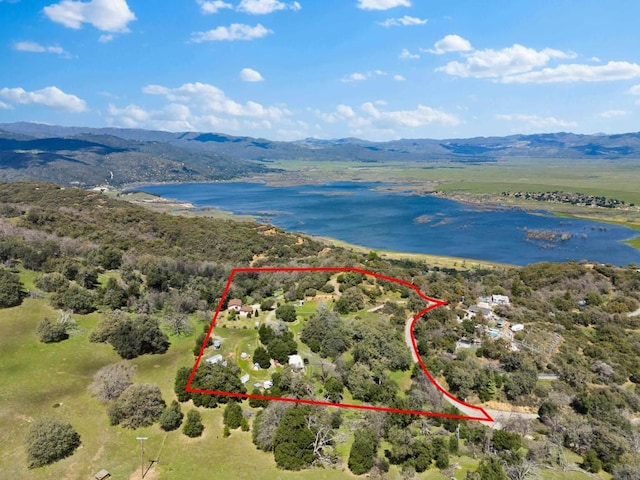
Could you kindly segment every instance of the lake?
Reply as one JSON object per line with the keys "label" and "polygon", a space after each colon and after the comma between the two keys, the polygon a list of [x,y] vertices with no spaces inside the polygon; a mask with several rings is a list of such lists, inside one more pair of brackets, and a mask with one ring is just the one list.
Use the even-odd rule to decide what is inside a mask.
{"label": "lake", "polygon": [[622,265],[640,262],[640,251],[621,242],[638,234],[629,228],[585,220],[563,218],[542,212],[527,212],[517,209],[483,209],[436,197],[411,195],[407,192],[384,191],[385,183],[334,182],[320,185],[274,186],[244,182],[222,183],[151,185],[136,188],[145,192],[192,203],[198,207],[212,207],[242,215],[251,215],[261,222],[272,224],[288,231],[335,238],[349,243],[375,249],[460,257],[522,265],[543,261],[585,260]]}

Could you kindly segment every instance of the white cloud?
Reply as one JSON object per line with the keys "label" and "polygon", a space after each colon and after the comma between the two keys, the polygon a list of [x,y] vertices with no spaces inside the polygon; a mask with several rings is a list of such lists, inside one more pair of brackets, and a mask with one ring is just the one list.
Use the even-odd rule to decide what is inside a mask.
{"label": "white cloud", "polygon": [[371,123],[380,127],[404,127],[417,128],[436,123],[444,125],[454,126],[460,123],[459,119],[454,115],[426,106],[420,104],[413,110],[383,111],[375,107],[373,103],[368,102],[361,105],[360,109],[369,116]]}
{"label": "white cloud", "polygon": [[111,42],[114,38],[115,37],[111,34],[102,34],[98,39],[98,41],[102,43],[106,43]]}
{"label": "white cloud", "polygon": [[10,103],[28,105],[39,104],[59,110],[66,111],[73,113],[79,113],[87,110],[85,101],[74,95],[66,93],[54,86],[49,86],[42,89],[29,92],[20,87],[16,88],[4,88],[0,89],[0,97]]}
{"label": "white cloud", "polygon": [[208,131],[241,132],[246,135],[249,130],[253,135],[274,137],[274,133],[292,127],[300,129],[299,123],[291,119],[292,113],[284,106],[265,106],[253,101],[241,103],[227,97],[223,91],[213,85],[201,83],[186,83],[179,87],[173,88],[160,85],[147,85],[142,90],[145,94],[158,96],[166,100],[166,105],[151,109],[135,104],[119,107],[112,104],[108,109],[107,122],[111,125],[133,128],[148,128],[172,131]]}
{"label": "white cloud", "polygon": [[233,5],[225,2],[221,0],[197,0],[197,2],[200,6],[202,13],[207,14],[216,14],[219,10],[224,9],[229,9],[233,8]]}
{"label": "white cloud", "polygon": [[622,80],[626,80],[640,77],[640,65],[635,63],[611,61],[604,65],[565,64],[552,68],[545,68],[540,70],[508,76],[502,79],[502,83],[561,83],[584,82],[596,82]]}
{"label": "white cloud", "polygon": [[290,9],[296,11],[301,9],[301,5],[296,1],[289,4],[278,0],[241,0],[240,4],[238,5],[237,10],[243,12],[256,15],[260,15],[269,14],[275,11]]}
{"label": "white cloud", "polygon": [[544,130],[562,128],[568,128],[577,126],[576,122],[562,120],[551,116],[547,117],[541,117],[536,115],[516,114],[500,114],[495,116],[499,120],[503,120],[516,123],[519,125],[523,125],[530,130]]}
{"label": "white cloud", "polygon": [[170,104],[158,110],[154,110],[148,111],[138,105],[130,104],[123,108],[119,108],[110,104],[107,111],[108,114],[107,121],[110,125],[115,125],[130,128],[149,128],[172,131],[192,131],[196,129],[190,120],[191,112],[187,106],[176,104]]}
{"label": "white cloud", "polygon": [[399,55],[400,60],[401,59],[419,59],[421,55],[411,53],[408,49],[404,48],[403,49]]}
{"label": "white cloud", "polygon": [[615,110],[610,110],[602,112],[599,115],[600,117],[608,119],[611,118],[628,115],[629,113],[628,111],[622,110],[617,110],[613,109]]}
{"label": "white cloud", "polygon": [[636,85],[630,88],[629,92],[634,95],[640,95],[640,84],[638,85]]}
{"label": "white cloud", "polygon": [[8,109],[13,109],[13,107],[1,101],[0,102],[0,109],[5,109],[10,110]]}
{"label": "white cloud", "polygon": [[67,57],[71,56],[62,47],[56,46],[44,46],[36,42],[28,41],[21,42],[16,42],[13,44],[13,48],[18,51],[30,52],[37,53],[52,53],[62,55]]}
{"label": "white cloud", "polygon": [[351,118],[355,116],[355,113],[352,107],[345,105],[341,104],[337,106],[336,111],[344,118]]}
{"label": "white cloud", "polygon": [[227,27],[221,26],[205,32],[196,32],[192,33],[192,42],[197,43],[201,43],[207,41],[226,41],[247,40],[251,40],[264,37],[274,32],[259,24],[253,27],[248,25],[235,23]]}
{"label": "white cloud", "polygon": [[354,72],[347,76],[342,79],[341,81],[345,83],[363,81],[370,77],[370,74],[366,73]]}
{"label": "white cloud", "polygon": [[434,45],[434,49],[422,50],[429,53],[442,54],[452,52],[465,52],[473,50],[470,42],[459,35],[450,34],[437,41]]}
{"label": "white cloud", "polygon": [[143,88],[143,93],[163,96],[171,102],[185,104],[191,108],[204,114],[221,114],[240,117],[252,117],[278,120],[291,114],[286,108],[272,107],[266,107],[256,102],[248,101],[244,105],[228,98],[223,91],[213,85],[196,82],[197,83],[187,83],[177,88],[170,88],[159,85],[149,85]]}
{"label": "white cloud", "polygon": [[455,126],[460,124],[460,120],[456,116],[437,109],[422,105],[418,105],[414,110],[383,110],[387,102],[381,101],[363,103],[357,109],[347,105],[339,105],[333,112],[327,113],[316,111],[316,115],[326,123],[333,125],[343,123],[351,135],[379,138],[399,138],[398,129],[407,135],[414,134],[423,135],[418,129],[436,124],[447,126]]}
{"label": "white cloud", "polygon": [[477,50],[467,54],[464,62],[452,61],[443,66],[436,69],[451,75],[462,77],[483,78],[491,78],[504,77],[503,82],[508,78],[518,78],[516,77],[505,77],[509,75],[523,74],[546,64],[552,59],[560,59],[573,58],[574,54],[548,48],[539,51],[515,43],[513,46],[498,50],[489,49]]}
{"label": "white cloud", "polygon": [[126,0],[92,0],[88,2],[84,2],[71,0],[64,0],[59,3],[44,7],[43,11],[50,20],[70,28],[77,29],[81,28],[83,23],[87,23],[102,31],[113,32],[129,32],[128,24],[136,19],[135,15],[128,7]]}
{"label": "white cloud", "polygon": [[426,19],[422,19],[405,15],[400,18],[389,18],[382,22],[379,22],[379,24],[385,27],[402,26],[417,26],[426,24],[429,21]]}
{"label": "white cloud", "polygon": [[386,10],[400,6],[408,7],[412,6],[409,0],[358,0],[358,4],[357,7],[364,10]]}
{"label": "white cloud", "polygon": [[404,81],[407,79],[404,76],[397,74],[393,76],[393,79],[396,81]]}
{"label": "white cloud", "polygon": [[373,70],[375,71],[361,72],[356,72],[352,73],[341,79],[342,83],[347,83],[358,82],[362,81],[378,76],[387,76],[388,74],[387,72],[380,70]]}
{"label": "white cloud", "polygon": [[265,81],[261,74],[257,71],[250,68],[243,68],[240,73],[240,77],[242,81],[249,82],[260,82]]}

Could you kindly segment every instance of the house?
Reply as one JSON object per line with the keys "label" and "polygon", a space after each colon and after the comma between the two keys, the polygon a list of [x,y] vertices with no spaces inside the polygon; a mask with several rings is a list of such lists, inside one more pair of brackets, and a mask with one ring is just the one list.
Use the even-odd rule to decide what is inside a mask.
{"label": "house", "polygon": [[474,317],[478,313],[482,313],[482,315],[486,318],[490,318],[493,314],[492,310],[489,308],[478,305],[474,305],[470,307],[469,307],[468,311],[470,317]]}
{"label": "house", "polygon": [[227,311],[234,311],[239,314],[242,308],[242,300],[238,299],[231,299],[228,303]]}
{"label": "house", "polygon": [[207,363],[214,364],[222,363],[223,361],[223,356],[220,354],[216,354],[216,355],[209,357],[206,360]]}
{"label": "house", "polygon": [[248,374],[246,374],[241,377],[240,376],[240,380],[242,384],[246,384],[249,380],[250,379],[250,375]]}
{"label": "house", "polygon": [[510,328],[512,332],[518,332],[524,330],[524,325],[520,323],[518,323],[511,325]]}
{"label": "house", "polygon": [[504,295],[492,295],[491,298],[491,304],[494,305],[509,305],[510,303],[509,297]]}
{"label": "house", "polygon": [[506,320],[503,318],[499,318],[496,323],[496,328],[500,328],[500,329],[504,328],[505,324],[506,324]]}
{"label": "house", "polygon": [[273,385],[273,381],[269,380],[267,380],[263,382],[264,389],[268,389],[272,387]]}
{"label": "house", "polygon": [[219,350],[221,347],[221,341],[219,340],[214,340],[213,345],[213,347],[217,350]]}
{"label": "house", "polygon": [[253,315],[254,310],[252,309],[254,308],[248,305],[242,305],[239,311],[240,315],[245,316],[246,316],[249,314]]}
{"label": "house", "polygon": [[288,359],[289,357],[288,364],[294,369],[292,370],[298,371],[304,369],[304,363],[301,357],[302,356],[295,354],[297,355],[289,355]]}

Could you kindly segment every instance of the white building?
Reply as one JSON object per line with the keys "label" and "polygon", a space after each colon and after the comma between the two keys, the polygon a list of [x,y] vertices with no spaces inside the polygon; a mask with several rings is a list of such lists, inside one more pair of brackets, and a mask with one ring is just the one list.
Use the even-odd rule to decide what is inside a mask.
{"label": "white building", "polygon": [[288,363],[295,371],[304,369],[304,364],[303,360],[300,355],[295,354],[297,355],[289,355],[288,359],[289,357]]}
{"label": "white building", "polygon": [[511,325],[510,328],[512,332],[518,332],[524,330],[524,325],[520,323],[518,323]]}
{"label": "white building", "polygon": [[509,297],[504,295],[492,295],[491,297],[491,301],[492,305],[509,305],[510,303]]}

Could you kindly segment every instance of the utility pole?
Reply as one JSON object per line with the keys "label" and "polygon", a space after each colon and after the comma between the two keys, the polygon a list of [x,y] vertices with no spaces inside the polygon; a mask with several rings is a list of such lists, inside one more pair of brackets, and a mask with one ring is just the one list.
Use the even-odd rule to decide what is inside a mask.
{"label": "utility pole", "polygon": [[141,449],[141,477],[143,480],[145,474],[144,469],[144,441],[147,440],[147,437],[136,437],[136,439],[140,441]]}

